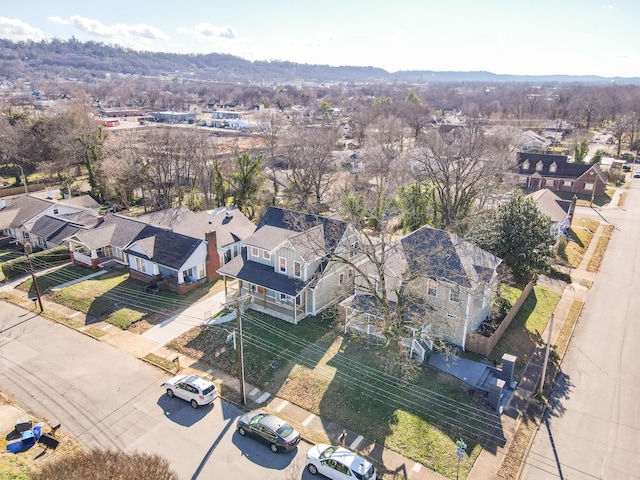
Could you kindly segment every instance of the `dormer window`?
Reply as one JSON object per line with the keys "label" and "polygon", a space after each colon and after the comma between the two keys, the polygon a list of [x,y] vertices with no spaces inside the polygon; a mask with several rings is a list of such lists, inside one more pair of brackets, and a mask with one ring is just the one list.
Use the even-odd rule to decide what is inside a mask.
{"label": "dormer window", "polygon": [[525,160],[522,165],[522,167],[524,170],[528,170],[530,168],[530,164],[528,160]]}
{"label": "dormer window", "polygon": [[300,262],[294,261],[293,264],[294,272],[294,276],[300,278],[301,276],[301,270],[302,266]]}
{"label": "dormer window", "polygon": [[557,170],[557,165],[555,162],[550,165],[549,170],[550,173],[555,173]]}
{"label": "dormer window", "polygon": [[282,257],[280,257],[279,260],[279,272],[282,273],[287,273],[287,263],[286,258]]}
{"label": "dormer window", "polygon": [[539,161],[536,165],[536,171],[540,172],[540,170],[541,172],[543,168],[543,164],[542,161]]}

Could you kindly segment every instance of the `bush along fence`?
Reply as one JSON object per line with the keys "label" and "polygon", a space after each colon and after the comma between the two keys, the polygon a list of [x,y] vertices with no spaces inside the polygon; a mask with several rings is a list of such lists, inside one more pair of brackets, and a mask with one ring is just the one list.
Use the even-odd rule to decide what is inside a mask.
{"label": "bush along fence", "polygon": [[[32,262],[38,265],[37,271],[70,261],[70,257],[68,247],[62,246],[45,251],[35,252],[30,255]],[[7,280],[13,280],[21,276],[26,275],[31,273],[31,268],[27,256],[22,256],[3,263],[1,267],[4,275]]]}

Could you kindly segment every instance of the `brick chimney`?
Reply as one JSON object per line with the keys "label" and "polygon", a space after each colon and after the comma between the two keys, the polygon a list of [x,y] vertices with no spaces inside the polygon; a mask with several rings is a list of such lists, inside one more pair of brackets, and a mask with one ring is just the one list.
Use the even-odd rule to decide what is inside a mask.
{"label": "brick chimney", "polygon": [[207,256],[206,265],[208,280],[210,282],[217,280],[220,276],[216,271],[221,267],[220,260],[217,250],[217,235],[215,231],[210,231],[205,233],[205,239],[207,243]]}

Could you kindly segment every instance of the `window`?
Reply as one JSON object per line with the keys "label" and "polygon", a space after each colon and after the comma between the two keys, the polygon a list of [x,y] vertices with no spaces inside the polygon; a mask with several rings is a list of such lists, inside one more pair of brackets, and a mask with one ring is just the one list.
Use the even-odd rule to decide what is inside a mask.
{"label": "window", "polygon": [[141,272],[146,273],[145,262],[142,258],[138,257],[134,257],[135,261],[135,268],[136,270]]}
{"label": "window", "polygon": [[263,250],[263,258],[266,260],[270,260],[271,258],[271,253],[269,251],[265,250]]}
{"label": "window", "polygon": [[555,162],[550,165],[549,170],[550,173],[555,173],[557,170],[557,166]]}
{"label": "window", "polygon": [[460,292],[458,287],[452,287],[450,291],[449,300],[450,302],[457,303],[460,301]]}
{"label": "window", "polygon": [[287,265],[286,258],[282,257],[280,257],[279,260],[279,272],[284,273],[288,272],[287,271]]}
{"label": "window", "polygon": [[539,161],[536,165],[536,171],[542,171],[543,167],[543,165],[542,161]]}
{"label": "window", "polygon": [[522,169],[527,170],[530,168],[530,164],[528,160],[525,160],[522,165]]}
{"label": "window", "polygon": [[340,273],[339,278],[339,283],[341,286],[344,282],[344,274],[342,273]]}
{"label": "window", "polygon": [[259,249],[256,247],[251,247],[251,255],[255,257],[258,257],[259,255]]}
{"label": "window", "polygon": [[205,265],[204,263],[197,265],[198,274],[198,278],[203,278],[206,276]]}
{"label": "window", "polygon": [[552,179],[548,179],[545,181],[545,185],[548,186],[553,186],[554,184],[554,180]]}
{"label": "window", "polygon": [[428,279],[427,284],[427,295],[435,297],[437,297],[437,281],[434,279]]}
{"label": "window", "polygon": [[593,190],[594,184],[592,183],[585,183],[584,188],[585,190],[589,190],[589,191]]}
{"label": "window", "polygon": [[251,293],[257,293],[258,289],[258,286],[254,284],[252,284],[251,283],[250,288]]}
{"label": "window", "polygon": [[301,263],[297,261],[295,261],[293,262],[294,272],[294,276],[300,278],[301,276]]}
{"label": "window", "polygon": [[570,180],[564,180],[563,182],[563,186],[567,187],[571,187],[573,182]]}
{"label": "window", "polygon": [[359,245],[357,241],[354,242],[350,244],[350,257],[353,257]]}

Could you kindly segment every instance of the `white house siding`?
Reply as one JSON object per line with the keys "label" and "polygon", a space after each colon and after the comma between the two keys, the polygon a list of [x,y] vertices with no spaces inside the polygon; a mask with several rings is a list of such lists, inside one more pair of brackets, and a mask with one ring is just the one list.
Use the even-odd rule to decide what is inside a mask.
{"label": "white house siding", "polygon": [[[337,300],[344,296],[348,293],[352,293],[353,289],[347,287],[351,284],[351,280],[348,275],[349,269],[345,264],[333,263],[327,267],[327,271],[318,282],[314,290],[312,310],[309,313],[316,315],[331,305],[335,304]],[[343,285],[340,284],[340,273],[343,273]]]}

